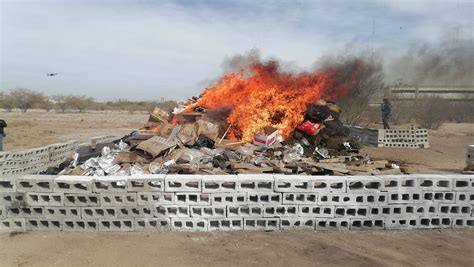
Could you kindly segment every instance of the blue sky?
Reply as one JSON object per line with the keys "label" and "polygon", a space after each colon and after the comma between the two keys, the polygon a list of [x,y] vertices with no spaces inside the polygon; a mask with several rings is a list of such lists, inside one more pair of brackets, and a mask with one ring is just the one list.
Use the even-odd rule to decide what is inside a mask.
{"label": "blue sky", "polygon": [[[0,0],[1,4],[0,90],[23,87],[51,94],[86,94],[100,100],[109,100],[123,98],[141,100],[186,98],[197,94],[223,73],[222,63],[225,59],[254,48],[259,50],[262,58],[277,58],[300,70],[308,69],[322,56],[343,51],[370,50],[373,42],[374,49],[385,58],[393,57],[414,46],[426,43],[431,44],[461,36],[472,40],[474,13],[473,1],[426,0],[334,1],[75,1],[62,0],[22,1]],[[59,72],[57,77],[45,77],[47,72]],[[375,19],[375,35],[372,34]]]}

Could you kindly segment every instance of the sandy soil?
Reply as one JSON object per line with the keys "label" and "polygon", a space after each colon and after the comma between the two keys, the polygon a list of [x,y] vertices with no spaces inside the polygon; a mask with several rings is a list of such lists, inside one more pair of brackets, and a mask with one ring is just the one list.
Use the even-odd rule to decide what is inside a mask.
{"label": "sandy soil", "polygon": [[[0,234],[0,266],[111,266],[208,265],[217,266],[232,265],[257,266],[266,265],[289,266],[339,265],[352,266],[384,265],[391,266],[474,266],[474,228],[465,230],[385,231],[355,232],[309,232],[303,231],[281,232],[189,233],[82,233],[38,232],[15,235]],[[63,114],[35,112],[21,113],[0,113],[0,117],[6,118],[9,125],[5,142],[8,149],[13,150],[36,147],[56,142],[77,139],[85,140],[98,135],[123,135],[143,125],[147,118],[147,114],[107,113]],[[412,172],[459,172],[464,166],[466,145],[474,143],[474,124],[446,124],[438,130],[430,133],[432,149],[387,149],[367,148],[363,150],[375,158],[395,160],[406,164]]]}
{"label": "sandy soil", "polygon": [[186,233],[182,232],[142,233],[86,233],[34,232],[11,236],[7,234],[0,234],[0,265],[5,266],[174,266],[204,265],[219,266],[237,265],[242,266],[314,266],[322,265],[365,266],[474,266],[474,228],[465,230],[443,230],[340,232],[316,232],[302,231],[278,232]]}

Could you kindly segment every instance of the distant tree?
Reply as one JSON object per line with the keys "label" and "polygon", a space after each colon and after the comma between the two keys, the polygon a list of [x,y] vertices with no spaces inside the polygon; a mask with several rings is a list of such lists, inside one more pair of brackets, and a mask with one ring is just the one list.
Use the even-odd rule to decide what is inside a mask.
{"label": "distant tree", "polygon": [[78,109],[80,113],[84,112],[87,109],[93,106],[95,102],[94,103],[94,99],[92,97],[88,97],[84,95],[82,96],[69,96],[66,101],[68,106],[72,107],[73,108]]}
{"label": "distant tree", "polygon": [[55,104],[59,109],[62,113],[64,113],[68,107],[68,100],[67,102],[68,96],[63,95],[59,94],[57,95],[53,95],[52,98],[55,103]]}
{"label": "distant tree", "polygon": [[11,112],[15,106],[14,104],[14,100],[11,94],[3,94],[2,100],[1,104],[3,109],[4,108],[7,112]]}
{"label": "distant tree", "polygon": [[14,106],[20,109],[24,112],[33,107],[33,106],[43,102],[45,98],[43,94],[36,92],[30,90],[25,88],[18,88],[10,91],[10,95],[13,99]]}
{"label": "distant tree", "polygon": [[42,103],[39,104],[39,107],[43,109],[48,112],[49,112],[54,108],[54,104],[49,97],[45,96],[42,102]]}

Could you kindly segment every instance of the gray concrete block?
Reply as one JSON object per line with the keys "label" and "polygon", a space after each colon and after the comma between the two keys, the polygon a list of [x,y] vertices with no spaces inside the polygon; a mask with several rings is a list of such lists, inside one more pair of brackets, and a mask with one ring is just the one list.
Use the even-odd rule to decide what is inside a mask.
{"label": "gray concrete block", "polygon": [[61,220],[49,219],[38,219],[28,218],[30,219],[26,219],[26,230],[29,231],[61,231],[62,229],[62,222]]}
{"label": "gray concrete block", "polygon": [[350,219],[344,218],[317,218],[315,221],[315,231],[332,230],[350,230]]}
{"label": "gray concrete block", "polygon": [[244,218],[244,230],[260,230],[271,231],[275,231],[280,229],[280,219],[278,218]]}
{"label": "gray concrete block", "polygon": [[134,223],[135,223],[134,219],[105,219],[103,220],[99,220],[99,231],[134,231]]}
{"label": "gray concrete block", "polygon": [[7,217],[12,218],[40,218],[45,216],[43,207],[11,207],[7,209]]}
{"label": "gray concrete block", "polygon": [[437,206],[432,207],[426,206],[423,204],[413,204],[399,205],[395,204],[393,205],[387,205],[381,206],[381,212],[379,208],[379,215],[377,216],[384,217],[392,217],[396,218],[401,217],[413,217],[419,215],[431,214],[429,212],[433,215],[437,215]]}
{"label": "gray concrete block", "polygon": [[54,181],[54,192],[73,193],[88,194],[92,193],[93,177],[87,176],[58,176]]}
{"label": "gray concrete block", "polygon": [[108,193],[106,194],[115,193],[126,193],[127,191],[128,176],[103,176],[101,177],[95,177],[94,181],[93,182],[93,186],[92,191],[96,193]]}
{"label": "gray concrete block", "polygon": [[380,230],[384,229],[385,225],[385,220],[381,218],[358,218],[356,219],[350,219],[350,229],[353,230]]}
{"label": "gray concrete block", "polygon": [[383,205],[388,203],[388,194],[385,192],[365,192],[363,193],[319,193],[318,205]]}
{"label": "gray concrete block", "polygon": [[211,218],[213,219],[208,219],[208,230],[211,231],[234,231],[243,230],[244,228],[243,223],[243,219],[241,218]]}
{"label": "gray concrete block", "polygon": [[81,208],[77,207],[44,207],[44,217],[47,219],[81,219]]}
{"label": "gray concrete block", "polygon": [[6,218],[7,214],[7,210],[5,206],[0,206],[0,219],[2,219]]}
{"label": "gray concrete block", "polygon": [[75,207],[96,207],[101,205],[101,199],[99,198],[99,194],[64,194],[64,206]]}
{"label": "gray concrete block", "polygon": [[189,206],[166,205],[156,205],[154,211],[154,216],[160,218],[164,218],[162,217],[169,218],[174,218],[178,217],[183,218],[189,218],[191,214],[190,215],[190,211]]}
{"label": "gray concrete block", "polygon": [[296,205],[274,205],[276,206],[270,205],[265,205],[264,208],[264,217],[268,218],[272,218],[277,217],[277,218],[286,217],[297,217],[298,215],[298,206]]}
{"label": "gray concrete block", "polygon": [[213,195],[214,194],[198,193],[175,193],[175,204],[178,205],[210,205],[211,203],[211,195]]}
{"label": "gray concrete block", "polygon": [[300,205],[298,204],[305,205],[314,205],[318,204],[318,193],[283,193],[282,200],[282,204],[289,204]]}
{"label": "gray concrete block", "polygon": [[16,192],[16,185],[15,178],[0,177],[0,193],[5,192]]}
{"label": "gray concrete block", "polygon": [[29,192],[27,193],[26,194],[26,204],[30,206],[63,206],[64,200],[64,194],[62,193],[39,193]]}
{"label": "gray concrete block", "polygon": [[154,207],[152,206],[138,206],[134,207],[121,207],[117,208],[117,218],[121,218],[125,219],[130,218],[140,218],[153,217],[154,215]]}
{"label": "gray concrete block", "polygon": [[419,228],[423,229],[424,228],[432,229],[433,228],[452,228],[452,218],[450,217],[438,216],[440,217],[420,217],[420,221]]}
{"label": "gray concrete block", "polygon": [[238,183],[236,175],[214,175],[210,176],[202,176],[202,193],[234,193],[238,192]]}
{"label": "gray concrete block", "polygon": [[16,178],[16,192],[52,192],[54,185],[54,179],[58,176],[50,175],[24,175]]}
{"label": "gray concrete block", "polygon": [[210,196],[212,205],[242,205],[247,204],[247,193],[243,192],[238,192],[240,193],[230,193],[212,194],[208,196]]}
{"label": "gray concrete block", "polygon": [[450,192],[430,191],[423,191],[422,198],[423,202],[426,203],[455,203],[456,199],[456,192]]}
{"label": "gray concrete block", "polygon": [[0,206],[10,206],[14,207],[25,206],[27,205],[26,200],[26,193],[5,192],[0,193]]}
{"label": "gray concrete block", "polygon": [[137,205],[137,193],[100,193],[100,202],[102,206],[107,207],[122,207],[126,206],[128,207]]}
{"label": "gray concrete block", "polygon": [[171,227],[170,219],[164,218],[136,218],[135,221],[135,231],[169,231]]}
{"label": "gray concrete block", "polygon": [[385,221],[385,229],[390,230],[402,230],[415,229],[419,227],[420,223],[420,218],[418,217],[400,217],[398,218],[386,218]]}
{"label": "gray concrete block", "polygon": [[410,191],[392,191],[388,192],[388,204],[409,204],[422,203],[423,199],[422,192],[409,190]]}
{"label": "gray concrete block", "polygon": [[273,192],[274,186],[274,176],[271,174],[237,174],[238,186],[238,192]]}
{"label": "gray concrete block", "polygon": [[455,191],[474,191],[474,175],[469,175],[449,174],[442,175],[453,181],[452,184],[454,192]]}
{"label": "gray concrete block", "polygon": [[176,197],[174,193],[158,192],[137,192],[137,204],[140,205],[145,205],[166,204],[175,204],[175,199]]}
{"label": "gray concrete block", "polygon": [[238,205],[234,206],[227,206],[227,217],[230,218],[253,217],[251,218],[263,217],[264,213],[264,206],[260,205]]}
{"label": "gray concrete block", "polygon": [[311,218],[300,218],[294,217],[296,218],[281,218],[280,221],[280,229],[283,230],[314,230],[315,228],[315,220]]}
{"label": "gray concrete block", "polygon": [[173,175],[166,175],[165,180],[165,192],[201,192],[202,185],[202,175],[177,175],[171,174]]}
{"label": "gray concrete block", "polygon": [[312,189],[310,185],[311,181],[311,176],[295,175],[274,175],[274,192],[291,192],[295,193],[300,192],[312,192]]}
{"label": "gray concrete block", "polygon": [[323,218],[334,218],[334,206],[324,206],[304,205],[299,205],[298,208],[299,217],[304,217]]}
{"label": "gray concrete block", "polygon": [[336,176],[311,176],[309,190],[309,192],[314,192],[337,193],[343,193],[347,191],[347,182],[346,177]]}
{"label": "gray concrete block", "polygon": [[452,221],[453,225],[452,224],[453,228],[474,228],[474,218],[472,217],[453,217]]}
{"label": "gray concrete block", "polygon": [[457,191],[455,195],[455,203],[459,203],[462,204],[467,203],[474,204],[474,191]]}
{"label": "gray concrete block", "polygon": [[443,175],[429,174],[411,174],[412,177],[416,178],[417,184],[417,185],[421,190],[426,191],[424,190],[431,191],[452,191],[453,189],[453,180]]}
{"label": "gray concrete block", "polygon": [[164,192],[165,184],[165,176],[167,175],[161,174],[155,175],[135,175],[131,177],[127,180],[127,192]]}
{"label": "gray concrete block", "polygon": [[212,205],[214,206],[190,206],[189,208],[191,217],[196,218],[226,218],[227,214],[226,213],[226,206],[218,206]]}
{"label": "gray concrete block", "polygon": [[206,219],[192,218],[172,218],[171,221],[171,230],[176,231],[208,231],[208,222]]}
{"label": "gray concrete block", "polygon": [[250,205],[277,205],[282,203],[282,194],[280,193],[258,193],[248,192],[247,195],[247,203]]}
{"label": "gray concrete block", "polygon": [[22,232],[26,231],[26,220],[23,218],[10,218],[6,219],[0,220],[0,232]]}
{"label": "gray concrete block", "polygon": [[472,206],[469,204],[460,205],[458,204],[439,204],[438,210],[438,214],[441,216],[445,216],[462,217],[464,216],[469,217],[471,216]]}
{"label": "gray concrete block", "polygon": [[118,217],[118,214],[117,209],[119,208],[111,207],[83,207],[79,209],[81,209],[82,219],[86,220],[103,219],[114,219]]}
{"label": "gray concrete block", "polygon": [[97,231],[98,229],[99,223],[98,225],[98,220],[94,219],[95,220],[84,220],[78,219],[80,220],[72,219],[65,219],[63,222],[63,231]]}
{"label": "gray concrete block", "polygon": [[370,207],[368,206],[335,206],[334,211],[334,217],[339,218],[365,218],[370,217]]}
{"label": "gray concrete block", "polygon": [[379,178],[375,176],[351,176],[346,179],[346,183],[347,193],[351,193],[372,192],[379,192],[383,188],[383,184],[382,179]]}

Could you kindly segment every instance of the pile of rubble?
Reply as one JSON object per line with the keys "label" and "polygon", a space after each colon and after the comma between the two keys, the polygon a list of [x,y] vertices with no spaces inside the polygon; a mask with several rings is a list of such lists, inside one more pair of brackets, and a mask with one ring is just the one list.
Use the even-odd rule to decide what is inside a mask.
{"label": "pile of rubble", "polygon": [[135,131],[124,137],[111,143],[78,151],[68,168],[63,169],[59,174],[104,176],[110,175],[159,174],[175,173],[182,174],[225,174],[248,173],[269,173],[323,175],[363,175],[398,174],[402,172],[397,165],[384,160],[372,161],[368,155],[359,153],[359,145],[349,137],[349,131],[339,120],[341,109],[332,101],[320,101],[308,107],[302,122],[295,127],[292,135],[284,139],[279,134],[278,130],[270,125],[263,127],[260,132],[255,133],[253,142],[226,139],[232,125],[227,125],[225,121],[217,119],[214,113],[202,107],[195,107],[189,111],[189,104],[175,109],[171,114],[157,108],[150,116],[149,120],[143,129]]}

